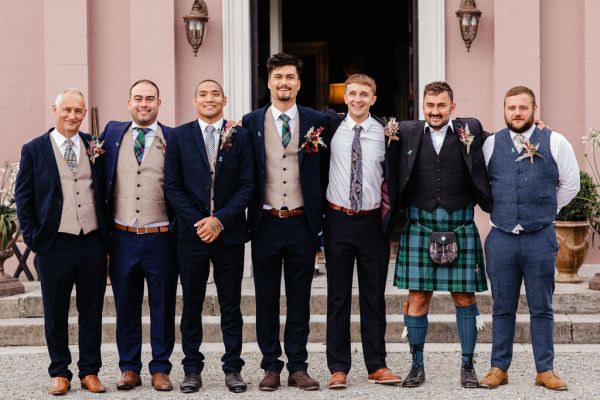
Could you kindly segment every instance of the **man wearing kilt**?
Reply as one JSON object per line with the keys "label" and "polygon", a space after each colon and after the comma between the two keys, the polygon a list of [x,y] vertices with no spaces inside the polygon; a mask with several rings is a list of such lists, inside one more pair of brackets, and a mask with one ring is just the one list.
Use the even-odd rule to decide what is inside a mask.
{"label": "man wearing kilt", "polygon": [[[413,360],[411,370],[402,385],[406,387],[417,387],[425,382],[423,350],[428,328],[428,308],[434,290],[450,291],[456,308],[456,322],[462,350],[461,385],[465,387],[478,387],[478,381],[472,362],[477,336],[476,318],[479,314],[474,293],[487,290],[483,256],[479,233],[474,221],[474,207],[477,203],[486,213],[491,211],[491,197],[482,149],[484,133],[479,121],[471,118],[449,119],[455,108],[452,88],[446,82],[434,82],[425,86],[423,106],[425,121],[407,121],[401,123],[398,132],[400,145],[399,156],[399,197],[408,217],[400,239],[394,283],[398,288],[409,289],[408,301],[404,305],[404,321]],[[455,246],[455,259],[448,258]]]}

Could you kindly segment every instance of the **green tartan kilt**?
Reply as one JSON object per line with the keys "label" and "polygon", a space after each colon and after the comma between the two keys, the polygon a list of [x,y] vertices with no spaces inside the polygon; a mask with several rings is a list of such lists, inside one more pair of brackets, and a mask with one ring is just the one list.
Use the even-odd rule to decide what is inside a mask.
{"label": "green tartan kilt", "polygon": [[[470,204],[464,208],[450,213],[438,206],[431,213],[411,206],[409,210],[409,220],[404,227],[400,238],[395,272],[394,285],[399,288],[423,291],[478,292],[487,290],[487,284],[484,261],[479,233],[474,221],[474,206]],[[452,231],[464,224],[465,226],[456,230],[458,245],[458,258],[451,264],[446,266],[434,264],[431,260],[428,252],[429,240],[431,232],[423,227],[436,231]]]}

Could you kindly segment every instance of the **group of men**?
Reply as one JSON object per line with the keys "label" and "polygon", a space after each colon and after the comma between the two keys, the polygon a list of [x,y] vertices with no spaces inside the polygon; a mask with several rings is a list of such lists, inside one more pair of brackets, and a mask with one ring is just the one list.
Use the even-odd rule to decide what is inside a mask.
{"label": "group of men", "polygon": [[[53,108],[57,125],[23,147],[16,187],[17,213],[25,242],[38,256],[51,380],[50,394],[66,394],[72,378],[68,345],[68,314],[71,292],[75,285],[79,324],[79,376],[82,388],[96,393],[107,390],[98,378],[107,256],[117,315],[116,337],[121,375],[116,389],[129,390],[141,385],[142,303],[146,284],[150,311],[152,359],[148,366],[155,390],[172,390],[170,358],[175,340],[175,301],[178,275],[183,293],[181,332],[184,377],[179,389],[188,394],[202,388],[202,310],[211,263],[218,296],[225,353],[222,358],[226,387],[236,393],[248,390],[242,375],[242,318],[240,306],[245,244],[250,239],[256,298],[256,332],[264,373],[258,389],[271,392],[279,387],[286,353],[289,386],[318,391],[320,384],[307,373],[311,283],[319,231],[324,233],[327,258],[327,362],[330,372],[329,389],[345,388],[351,365],[350,326],[353,272],[357,267],[363,353],[369,382],[417,387],[425,381],[423,357],[428,306],[434,290],[450,291],[456,307],[456,323],[462,349],[461,386],[494,388],[508,382],[517,305],[522,279],[526,284],[537,373],[536,384],[559,390],[567,387],[553,372],[552,303],[554,260],[557,247],[552,225],[558,209],[570,201],[580,187],[574,151],[561,134],[534,126],[535,94],[524,86],[511,89],[504,98],[507,128],[488,138],[477,119],[450,119],[455,109],[452,90],[446,82],[434,82],[424,87],[424,121],[385,121],[369,113],[377,98],[375,80],[363,74],[351,75],[345,82],[346,114],[322,113],[296,104],[303,62],[295,56],[277,52],[266,61],[271,104],[244,116],[241,124],[223,119],[227,96],[218,82],[208,79],[197,84],[192,101],[199,118],[172,129],[157,122],[161,100],[157,84],[145,79],[131,85],[128,104],[132,121],[108,123],[100,139],[78,132],[87,111],[83,94],[71,88],[58,95]],[[404,214],[394,285],[410,291],[404,307],[404,320],[413,362],[405,380],[387,368],[385,343],[386,321],[385,289],[388,272],[390,231],[399,226],[397,214]],[[486,269],[474,216],[474,205],[491,214],[492,230],[486,242],[487,270],[494,300],[492,368],[480,383],[473,367],[479,313],[473,293],[487,290]],[[280,305],[282,273],[285,287],[287,311],[282,350],[280,339]]]}

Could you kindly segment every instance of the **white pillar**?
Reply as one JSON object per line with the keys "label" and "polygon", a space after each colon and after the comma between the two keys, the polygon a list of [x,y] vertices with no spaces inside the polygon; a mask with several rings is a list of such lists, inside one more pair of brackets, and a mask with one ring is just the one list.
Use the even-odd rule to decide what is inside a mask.
{"label": "white pillar", "polygon": [[420,118],[423,119],[422,108],[423,94],[422,92],[425,85],[431,82],[445,79],[445,11],[444,0],[428,0],[426,1],[419,1],[418,8],[418,69],[419,87],[416,88],[419,94],[419,102],[418,106]]}

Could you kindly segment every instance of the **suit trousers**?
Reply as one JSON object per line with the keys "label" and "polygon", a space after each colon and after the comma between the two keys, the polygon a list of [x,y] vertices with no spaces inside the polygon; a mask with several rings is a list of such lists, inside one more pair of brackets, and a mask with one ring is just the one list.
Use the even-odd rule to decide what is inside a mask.
{"label": "suit trousers", "polygon": [[222,368],[225,373],[240,372],[245,362],[241,357],[243,320],[240,308],[241,296],[241,284],[243,276],[245,244],[227,245],[220,240],[210,244],[203,243],[200,239],[194,240],[178,239],[177,248],[178,265],[183,293],[183,310],[181,322],[182,348],[185,356],[182,362],[185,374],[200,374],[204,366],[204,356],[199,350],[202,343],[203,330],[202,325],[202,313],[211,261],[213,265],[213,274],[217,290],[220,313],[220,320],[225,352],[221,360],[223,364]]}
{"label": "suit trousers", "polygon": [[65,377],[72,380],[72,373],[68,368],[71,361],[71,355],[68,346],[68,321],[72,289],[76,288],[76,306],[78,313],[79,358],[78,365],[80,378],[90,374],[98,374],[101,364],[102,313],[106,283],[106,253],[101,234],[97,230],[85,235],[75,235],[58,233],[52,246],[49,251],[37,256],[43,302],[46,340],[51,362],[48,371],[51,377]]}
{"label": "suit trousers", "polygon": [[341,371],[348,373],[351,366],[351,350],[350,323],[352,296],[352,287],[354,267],[356,260],[358,279],[361,338],[365,363],[369,374],[386,366],[386,354],[385,343],[386,321],[385,289],[389,262],[389,240],[385,238],[380,215],[349,216],[339,211],[327,209],[325,221],[325,252],[327,263],[327,289],[328,293],[327,308],[327,362],[331,373]]}
{"label": "suit trousers", "polygon": [[116,337],[119,356],[119,366],[121,371],[133,371],[140,374],[142,366],[141,357],[142,335],[142,305],[144,297],[144,280],[148,288],[148,299],[150,314],[150,340],[152,351],[152,359],[149,364],[150,374],[161,372],[169,374],[172,366],[169,360],[173,350],[175,339],[175,312],[177,277],[174,236],[170,232],[139,235],[135,233],[112,230],[109,268],[116,309]]}
{"label": "suit trousers", "polygon": [[284,348],[288,361],[287,368],[290,373],[307,370],[307,344],[309,332],[311,286],[314,272],[314,260],[318,245],[318,234],[312,232],[304,215],[282,219],[278,217],[264,214],[260,225],[252,238],[252,256],[256,297],[256,319],[257,341],[263,356],[261,363],[261,369],[280,372],[285,364],[279,358],[282,354],[279,337],[280,333],[280,295],[282,270],[284,277],[287,313],[284,334]]}
{"label": "suit trousers", "polygon": [[491,359],[491,365],[507,371],[511,364],[515,331],[516,312],[519,300],[521,284],[525,283],[527,302],[529,307],[531,338],[537,372],[542,372],[553,369],[554,350],[553,345],[553,332],[554,326],[552,300],[554,290],[555,262],[558,247],[553,223],[537,231],[516,235],[493,228],[486,239],[485,252],[488,276],[490,280],[493,300],[493,343]]}

